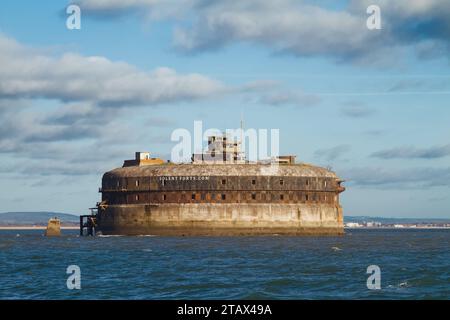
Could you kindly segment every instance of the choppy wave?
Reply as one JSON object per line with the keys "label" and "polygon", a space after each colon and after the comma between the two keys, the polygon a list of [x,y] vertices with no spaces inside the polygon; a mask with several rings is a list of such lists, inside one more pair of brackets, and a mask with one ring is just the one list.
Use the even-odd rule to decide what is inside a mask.
{"label": "choppy wave", "polygon": [[[340,237],[162,237],[147,235],[130,237],[106,235],[95,237],[77,237],[77,230],[63,230],[63,236],[56,238],[44,238],[41,231],[25,230],[17,237],[17,231],[1,230],[0,235],[0,299],[138,299],[450,299],[450,270],[449,266],[450,256],[450,230],[352,230],[350,234]],[[82,275],[82,290],[75,294],[66,288],[67,272],[68,265],[79,265]],[[369,290],[366,284],[368,276],[366,268],[370,265],[378,265],[381,271],[381,290]]]}

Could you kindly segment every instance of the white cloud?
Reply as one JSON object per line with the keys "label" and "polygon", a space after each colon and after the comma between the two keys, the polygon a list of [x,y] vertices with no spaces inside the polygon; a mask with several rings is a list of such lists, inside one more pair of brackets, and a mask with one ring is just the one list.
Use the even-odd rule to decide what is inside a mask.
{"label": "white cloud", "polygon": [[342,108],[341,108],[340,112],[343,116],[353,118],[365,118],[371,116],[376,113],[376,109],[360,104],[353,104],[352,102],[348,102],[348,105]]}
{"label": "white cloud", "polygon": [[321,159],[323,159],[327,161],[334,161],[338,159],[343,155],[347,153],[352,149],[349,145],[339,145],[337,146],[329,148],[321,149],[320,149],[315,152],[315,156]]}
{"label": "white cloud", "polygon": [[342,177],[345,178],[349,185],[354,185],[378,188],[422,188],[450,186],[450,168],[446,167],[439,168],[433,167],[406,168],[393,170],[393,169],[374,167],[354,167],[340,170]]}
{"label": "white cloud", "polygon": [[418,148],[413,146],[400,147],[389,149],[382,150],[375,152],[370,156],[383,159],[436,159],[448,156],[450,155],[450,144],[439,146],[434,146],[422,148]]}
{"label": "white cloud", "polygon": [[265,44],[279,51],[287,51],[299,55],[332,54],[342,56],[357,52],[364,52],[368,50],[367,45],[374,35],[368,31],[365,25],[365,15],[356,16],[344,11],[331,11],[320,7],[287,0],[269,1],[246,1],[244,6],[240,1],[231,0],[220,2],[202,9],[198,14],[196,21],[190,28],[180,28],[175,31],[175,44],[181,49],[190,51],[209,49],[220,47],[234,41],[245,41]]}
{"label": "white cloud", "polygon": [[129,14],[136,14],[147,19],[155,20],[181,16],[193,7],[194,7],[198,0],[79,0],[77,1],[72,1],[69,3],[77,4],[81,9],[84,14],[103,17],[112,17],[123,16]]}
{"label": "white cloud", "polygon": [[80,1],[76,1],[82,8],[88,10],[93,11],[110,10],[108,11],[115,10],[121,10],[133,8],[139,8],[152,7],[158,4],[164,3],[163,1],[157,0],[94,0],[96,1],[88,0],[82,0]]}
{"label": "white cloud", "polygon": [[235,90],[238,93],[242,94],[245,103],[253,103],[277,107],[282,106],[309,107],[319,104],[321,100],[319,96],[315,94],[305,93],[298,89],[294,90],[287,89],[279,82],[271,80],[257,80],[245,84]]}
{"label": "white cloud", "polygon": [[[92,168],[84,169],[78,164],[80,160],[91,163],[96,169],[119,165],[116,160],[125,158],[144,142],[149,144],[168,142],[166,138],[138,128],[132,123],[128,106],[151,106],[167,103],[176,103],[200,99],[216,98],[222,95],[252,95],[256,102],[272,105],[309,103],[315,97],[305,94],[284,92],[280,84],[270,80],[253,82],[239,86],[226,86],[218,81],[196,73],[180,74],[169,68],[158,68],[151,72],[145,72],[125,62],[115,62],[103,57],[66,53],[58,56],[52,55],[49,51],[26,46],[0,33],[0,61],[6,61],[0,70],[0,155],[4,163],[10,161],[16,172],[37,173],[37,168],[50,175],[54,167],[54,174],[91,174]],[[149,127],[172,125],[169,120],[153,116],[145,125]],[[150,114],[141,111],[143,116]]]}
{"label": "white cloud", "polygon": [[[342,9],[331,8],[328,1],[324,3],[298,0],[273,0],[269,1],[253,0],[220,0],[214,1],[192,0],[177,1],[137,0],[120,1],[116,0],[82,0],[81,5],[86,9],[88,14],[105,15],[121,15],[131,13],[142,13],[151,19],[171,18],[175,16],[180,23],[174,30],[174,45],[181,51],[192,52],[215,50],[233,43],[246,42],[261,44],[279,52],[284,52],[299,56],[326,56],[341,61],[348,61],[362,63],[391,63],[397,61],[396,56],[404,53],[406,47],[412,47],[417,51],[419,58],[434,58],[442,55],[443,50],[449,51],[450,27],[450,2],[446,0],[352,0]],[[381,7],[382,30],[371,31],[366,28],[367,6],[376,4]]]}
{"label": "white cloud", "polygon": [[126,105],[154,105],[164,103],[186,101],[214,96],[222,92],[225,88],[223,84],[217,81],[196,73],[186,74],[179,74],[173,69],[162,67],[150,72],[142,71],[125,62],[114,62],[104,57],[94,56],[84,56],[73,53],[66,53],[59,57],[43,54],[32,48],[26,47],[7,37],[0,35],[0,61],[7,61],[0,70],[0,96],[11,98],[40,98],[55,99],[63,101],[88,101],[101,105],[121,106]]}

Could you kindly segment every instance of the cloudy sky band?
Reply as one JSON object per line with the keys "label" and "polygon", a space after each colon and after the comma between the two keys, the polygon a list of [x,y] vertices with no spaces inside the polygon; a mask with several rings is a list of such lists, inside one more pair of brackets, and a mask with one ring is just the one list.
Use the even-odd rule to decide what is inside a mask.
{"label": "cloudy sky band", "polygon": [[[297,154],[299,160],[332,167],[346,179],[351,191],[341,197],[349,215],[392,215],[389,209],[395,206],[397,216],[421,216],[426,209],[433,217],[448,217],[450,206],[448,156],[450,111],[448,107],[449,81],[449,2],[440,0],[420,1],[343,1],[333,5],[328,1],[210,1],[110,0],[97,1],[86,0],[77,2],[82,10],[83,23],[80,31],[66,31],[64,9],[58,4],[32,4],[33,15],[24,14],[20,2],[7,2],[0,15],[0,172],[2,187],[10,191],[0,196],[3,210],[56,210],[80,213],[98,200],[95,192],[102,172],[117,166],[137,150],[148,150],[158,155],[170,154],[170,132],[177,127],[191,128],[193,120],[201,119],[210,127],[237,127],[242,111],[248,127],[281,128],[282,151]],[[384,28],[373,33],[365,28],[366,10],[368,2],[380,4]],[[381,197],[380,204],[362,212],[361,197],[371,203],[374,192]],[[61,200],[54,209],[47,206],[56,193]],[[34,194],[27,202],[17,200],[22,192]],[[405,198],[405,190],[413,190],[414,199]],[[67,187],[67,194],[59,187],[64,180]],[[437,197],[442,200],[433,203],[428,200]]]}

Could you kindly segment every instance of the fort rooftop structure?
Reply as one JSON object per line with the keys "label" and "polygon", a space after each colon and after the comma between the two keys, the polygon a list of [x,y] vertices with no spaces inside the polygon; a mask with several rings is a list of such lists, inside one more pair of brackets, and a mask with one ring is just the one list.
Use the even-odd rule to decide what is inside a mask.
{"label": "fort rooftop structure", "polygon": [[102,180],[102,201],[96,205],[98,210],[96,217],[97,229],[104,234],[117,234],[134,235],[143,234],[166,235],[334,235],[343,234],[343,215],[339,200],[339,194],[345,190],[335,173],[327,169],[307,164],[295,164],[295,156],[284,156],[273,159],[267,163],[248,163],[242,155],[239,144],[230,146],[223,138],[211,137],[207,153],[200,155],[193,155],[192,163],[182,164],[172,164],[156,158],[151,158],[148,153],[136,153],[136,159],[125,161],[124,166],[105,173]]}

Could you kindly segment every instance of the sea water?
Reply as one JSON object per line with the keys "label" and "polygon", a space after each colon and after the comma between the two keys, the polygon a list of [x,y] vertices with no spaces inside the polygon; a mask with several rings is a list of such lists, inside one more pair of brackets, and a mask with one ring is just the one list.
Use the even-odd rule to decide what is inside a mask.
{"label": "sea water", "polygon": [[[450,299],[450,230],[424,230],[420,229],[382,230],[347,230],[345,236],[333,237],[287,237],[281,236],[261,237],[196,237],[126,236],[78,237],[78,230],[63,230],[63,237],[45,238],[42,231],[4,230],[0,232],[0,299]],[[375,290],[368,289],[367,280],[372,275],[367,273],[368,266],[379,266],[381,289]],[[68,266],[79,266],[80,274],[80,289],[70,289],[67,279],[74,275],[68,272]]]}

